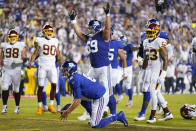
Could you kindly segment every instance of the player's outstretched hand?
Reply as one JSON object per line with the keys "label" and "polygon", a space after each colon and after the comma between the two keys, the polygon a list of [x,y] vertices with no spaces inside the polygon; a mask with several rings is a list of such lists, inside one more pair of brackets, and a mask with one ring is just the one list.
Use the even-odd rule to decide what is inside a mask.
{"label": "player's outstretched hand", "polygon": [[75,20],[77,15],[76,11],[73,9],[69,12],[69,13],[70,20]]}
{"label": "player's outstretched hand", "polygon": [[110,13],[110,7],[111,9],[109,2],[108,2],[105,8],[104,6],[103,8],[106,15]]}
{"label": "player's outstretched hand", "polygon": [[67,120],[68,116],[70,113],[67,111],[63,111],[59,112],[61,113],[60,119],[62,120],[66,119],[64,120]]}

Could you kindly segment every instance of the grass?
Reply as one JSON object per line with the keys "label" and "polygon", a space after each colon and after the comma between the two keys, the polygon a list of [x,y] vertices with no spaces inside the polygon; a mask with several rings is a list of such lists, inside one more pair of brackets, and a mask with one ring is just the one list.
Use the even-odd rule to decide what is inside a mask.
{"label": "grass", "polygon": [[[37,107],[37,98],[25,98],[21,99],[20,112],[19,114],[14,114],[14,99],[9,98],[8,103],[8,113],[0,115],[0,130],[3,131],[59,131],[63,130],[72,131],[79,131],[77,130],[84,131],[95,130],[88,126],[87,121],[81,122],[77,121],[77,117],[83,113],[84,110],[80,105],[76,110],[72,112],[67,121],[59,121],[59,114],[51,114],[50,112],[46,112],[41,115],[36,115]],[[188,94],[184,95],[165,95],[165,98],[168,102],[168,106],[174,116],[174,119],[169,121],[163,122],[159,122],[152,124],[147,124],[146,121],[138,122],[132,120],[136,117],[138,112],[140,111],[142,100],[142,95],[136,96],[133,97],[133,106],[129,107],[124,107],[129,97],[125,96],[121,103],[117,105],[117,112],[123,110],[129,122],[129,127],[125,128],[122,123],[115,123],[111,124],[100,130],[118,131],[119,130],[143,131],[141,130],[150,131],[159,131],[168,130],[166,131],[175,130],[196,130],[196,120],[186,120],[181,117],[179,111],[181,106],[186,103],[189,104],[195,104],[196,95],[190,95]],[[61,104],[63,105],[71,102],[72,98],[70,97],[61,97]],[[150,105],[147,110],[146,118],[148,118],[150,113]],[[157,115],[156,118],[159,119],[162,115]]]}

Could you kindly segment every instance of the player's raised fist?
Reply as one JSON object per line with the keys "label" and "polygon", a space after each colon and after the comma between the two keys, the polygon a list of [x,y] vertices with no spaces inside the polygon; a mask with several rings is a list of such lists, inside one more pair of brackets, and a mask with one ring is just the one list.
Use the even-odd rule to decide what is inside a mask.
{"label": "player's raised fist", "polygon": [[76,11],[73,9],[69,12],[69,16],[71,20],[75,20],[75,19],[77,15]]}
{"label": "player's raised fist", "polygon": [[108,2],[105,8],[104,6],[103,8],[106,15],[110,13],[110,7],[111,9],[109,2]]}

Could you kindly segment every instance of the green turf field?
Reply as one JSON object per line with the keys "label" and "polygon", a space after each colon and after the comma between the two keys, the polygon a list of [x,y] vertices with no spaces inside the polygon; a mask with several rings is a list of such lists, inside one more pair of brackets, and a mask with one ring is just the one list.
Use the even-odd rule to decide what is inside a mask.
{"label": "green turf field", "polygon": [[[77,117],[81,115],[84,110],[81,106],[77,108],[74,112],[72,112],[67,121],[60,121],[59,114],[51,114],[50,112],[46,112],[41,115],[36,115],[37,107],[37,98],[23,98],[21,101],[20,112],[18,115],[14,114],[14,99],[8,99],[8,114],[0,114],[0,130],[5,131],[58,131],[65,130],[70,131],[74,130],[78,131],[96,130],[88,126],[87,121],[81,122],[77,120]],[[129,107],[125,107],[128,97],[124,97],[121,103],[117,105],[117,111],[123,110],[129,122],[129,127],[125,128],[122,123],[115,123],[108,126],[99,130],[106,130],[115,131],[119,130],[140,131],[153,131],[160,130],[158,131],[168,130],[166,131],[174,130],[178,131],[179,130],[196,130],[196,120],[186,120],[181,117],[179,110],[182,105],[186,103],[189,104],[196,104],[196,95],[165,95],[165,97],[168,102],[168,106],[174,116],[174,119],[169,121],[163,122],[159,122],[152,124],[146,124],[146,121],[138,122],[133,121],[133,118],[136,117],[140,109],[142,100],[142,95],[136,96],[133,97],[133,106]],[[63,106],[63,104],[71,102],[72,98],[70,97],[62,97],[61,102]],[[146,118],[149,118],[150,108],[148,108]],[[162,115],[156,115],[157,121]],[[2,109],[2,101],[0,107]]]}

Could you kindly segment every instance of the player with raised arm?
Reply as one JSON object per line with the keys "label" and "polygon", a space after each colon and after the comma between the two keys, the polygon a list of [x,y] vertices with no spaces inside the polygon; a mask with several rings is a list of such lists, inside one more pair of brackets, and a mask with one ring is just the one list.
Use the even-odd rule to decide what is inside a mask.
{"label": "player with raised arm", "polygon": [[39,64],[38,71],[38,94],[37,92],[38,100],[38,109],[37,113],[40,114],[42,114],[42,93],[44,86],[46,77],[51,82],[50,101],[50,106],[49,104],[48,110],[53,113],[57,113],[56,112],[53,106],[55,94],[56,94],[57,73],[56,65],[56,63],[55,65],[56,59],[57,56],[57,60],[61,66],[61,56],[58,47],[58,43],[59,43],[58,39],[54,38],[54,29],[49,25],[45,25],[42,30],[44,36],[42,37],[37,37],[35,41],[35,48],[36,48],[29,62],[28,67],[29,68],[31,68],[31,66],[37,55],[39,55],[38,60],[38,66]]}
{"label": "player with raised arm", "polygon": [[26,46],[24,42],[19,42],[18,39],[19,36],[15,29],[10,29],[8,33],[8,37],[9,43],[1,43],[1,49],[0,62],[1,66],[4,66],[4,73],[2,81],[2,97],[3,105],[2,114],[7,113],[7,102],[9,94],[9,86],[12,84],[13,89],[14,93],[16,107],[15,108],[14,113],[17,114],[19,113],[20,95],[19,89],[20,85],[21,75],[21,67],[22,63],[26,61],[27,57],[27,55]]}
{"label": "player with raised arm", "polygon": [[[69,14],[74,30],[76,34],[83,42],[87,44],[89,53],[91,68],[88,74],[88,76],[97,80],[106,88],[106,95],[108,96],[108,100],[111,93],[112,94],[111,84],[110,77],[110,63],[108,55],[109,53],[110,31],[111,25],[110,10],[110,6],[108,2],[106,6],[104,9],[104,11],[106,15],[105,25],[103,29],[102,27],[102,23],[100,21],[96,20],[91,20],[88,25],[88,34],[84,34],[81,29],[79,25],[76,20],[76,17],[77,15],[75,10],[71,10],[71,11]],[[86,104],[85,102],[81,103],[87,106],[91,105],[86,100]]]}
{"label": "player with raised arm", "polygon": [[81,74],[77,73],[77,65],[75,62],[71,61],[65,61],[62,66],[63,71],[63,75],[68,78],[69,84],[73,93],[73,96],[74,98],[71,104],[66,110],[62,111],[62,115],[59,117],[62,119],[67,119],[70,114],[83,100],[84,99],[89,99],[87,100],[91,101],[92,109],[90,110],[86,109],[89,113],[91,117],[91,118],[89,123],[92,128],[102,128],[114,121],[119,121],[124,124],[125,127],[128,126],[128,122],[123,112],[124,111],[121,111],[117,114],[114,115],[110,117],[104,118],[102,120],[102,117],[104,110],[108,103],[108,96],[105,87],[100,84],[99,82],[94,79],[88,77],[83,74]]}
{"label": "player with raised arm", "polygon": [[[145,71],[145,75],[143,77],[143,84],[144,88],[148,89],[150,92],[152,98],[151,101],[151,113],[149,119],[148,121],[147,119],[147,123],[155,123],[156,121],[155,115],[158,101],[158,90],[161,82],[162,83],[164,81],[166,74],[167,67],[168,55],[166,49],[167,44],[166,40],[158,37],[160,30],[159,21],[155,19],[153,19],[153,22],[148,22],[147,27],[146,34],[146,38],[148,38],[144,40],[143,45],[146,54],[145,55],[145,56],[142,69],[146,70]],[[173,116],[167,107],[166,102],[165,102],[161,100],[160,103],[162,105],[164,112],[164,117],[160,119],[159,120],[159,121],[163,121],[172,119],[174,117]]]}

